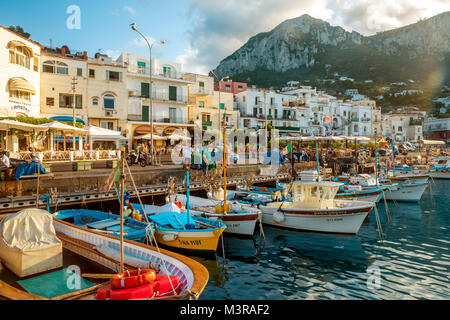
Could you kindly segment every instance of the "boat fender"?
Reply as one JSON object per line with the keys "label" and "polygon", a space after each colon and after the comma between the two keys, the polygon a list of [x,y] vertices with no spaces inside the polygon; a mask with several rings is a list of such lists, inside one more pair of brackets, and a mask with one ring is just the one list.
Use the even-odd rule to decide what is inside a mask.
{"label": "boat fender", "polygon": [[280,223],[284,221],[285,220],[285,216],[282,211],[278,211],[274,212],[274,213],[272,217],[275,222]]}
{"label": "boat fender", "polygon": [[163,240],[166,241],[173,241],[177,239],[177,234],[173,233],[167,233],[169,234],[164,234],[162,237]]}
{"label": "boat fender", "polygon": [[110,280],[111,287],[117,289],[133,288],[139,286],[155,281],[156,275],[155,270],[151,269],[134,270],[124,272],[113,276]]}

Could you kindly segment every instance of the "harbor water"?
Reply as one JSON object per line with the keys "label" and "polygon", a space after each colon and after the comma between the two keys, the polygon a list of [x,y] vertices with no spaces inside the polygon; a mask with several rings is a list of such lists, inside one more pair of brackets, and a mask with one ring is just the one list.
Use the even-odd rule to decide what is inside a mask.
{"label": "harbor water", "polygon": [[419,203],[400,203],[388,202],[391,219],[389,223],[383,201],[377,204],[384,234],[384,243],[379,242],[375,213],[371,213],[370,220],[365,222],[357,235],[336,235],[294,231],[264,226],[265,242],[258,231],[253,239],[242,239],[228,236],[224,236],[225,261],[220,247],[216,257],[192,257],[207,267],[210,273],[210,281],[199,299],[228,299],[232,300],[247,299],[420,299],[450,299],[450,293],[450,199],[449,195],[450,181],[436,180],[430,184]]}

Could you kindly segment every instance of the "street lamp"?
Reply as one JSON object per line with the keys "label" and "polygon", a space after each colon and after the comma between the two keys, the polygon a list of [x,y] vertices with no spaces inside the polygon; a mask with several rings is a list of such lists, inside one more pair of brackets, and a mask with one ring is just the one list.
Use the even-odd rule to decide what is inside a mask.
{"label": "street lamp", "polygon": [[[150,61],[149,78],[150,80],[149,89],[150,111],[149,109],[150,117],[149,116],[150,123],[150,138],[151,143],[150,150],[150,165],[154,165],[153,150],[153,115],[152,94],[152,47],[157,43],[156,41],[151,44],[149,42],[145,36],[138,30],[135,23],[130,24],[132,30],[135,31],[141,35],[146,42],[149,48],[150,56]],[[166,43],[165,39],[158,42],[164,45]]]}

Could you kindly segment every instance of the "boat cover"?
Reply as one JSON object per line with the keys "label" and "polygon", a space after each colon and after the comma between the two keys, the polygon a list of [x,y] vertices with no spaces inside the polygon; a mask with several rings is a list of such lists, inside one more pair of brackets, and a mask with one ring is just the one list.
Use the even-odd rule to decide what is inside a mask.
{"label": "boat cover", "polygon": [[193,224],[195,223],[193,218],[187,213],[167,212],[163,213],[162,213],[154,215],[148,217],[149,219],[150,220],[162,226],[171,226],[172,228],[179,229],[185,229],[186,224]]}
{"label": "boat cover", "polygon": [[40,209],[32,208],[20,211],[3,219],[0,223],[0,258],[5,265],[19,277],[23,277],[57,268],[62,267],[62,242],[58,239],[53,224],[52,217],[47,211]]}
{"label": "boat cover", "polygon": [[[180,212],[180,209],[173,203],[168,203],[168,204],[161,206],[157,206],[144,204],[145,213],[148,215],[154,214],[158,214],[168,212]],[[134,209],[143,212],[142,207],[140,204],[133,203],[132,205]]]}

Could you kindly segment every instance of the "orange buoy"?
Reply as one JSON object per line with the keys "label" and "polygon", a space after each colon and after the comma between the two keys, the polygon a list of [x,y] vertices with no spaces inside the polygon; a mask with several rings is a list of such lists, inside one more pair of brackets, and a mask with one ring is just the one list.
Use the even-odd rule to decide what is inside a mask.
{"label": "orange buoy", "polygon": [[156,272],[152,269],[144,269],[142,270],[137,270],[127,271],[123,273],[120,273],[112,277],[110,280],[111,287],[117,289],[131,288],[136,287],[155,281],[156,277]]}
{"label": "orange buoy", "polygon": [[177,207],[181,209],[183,205],[181,201],[178,201],[175,203]]}

